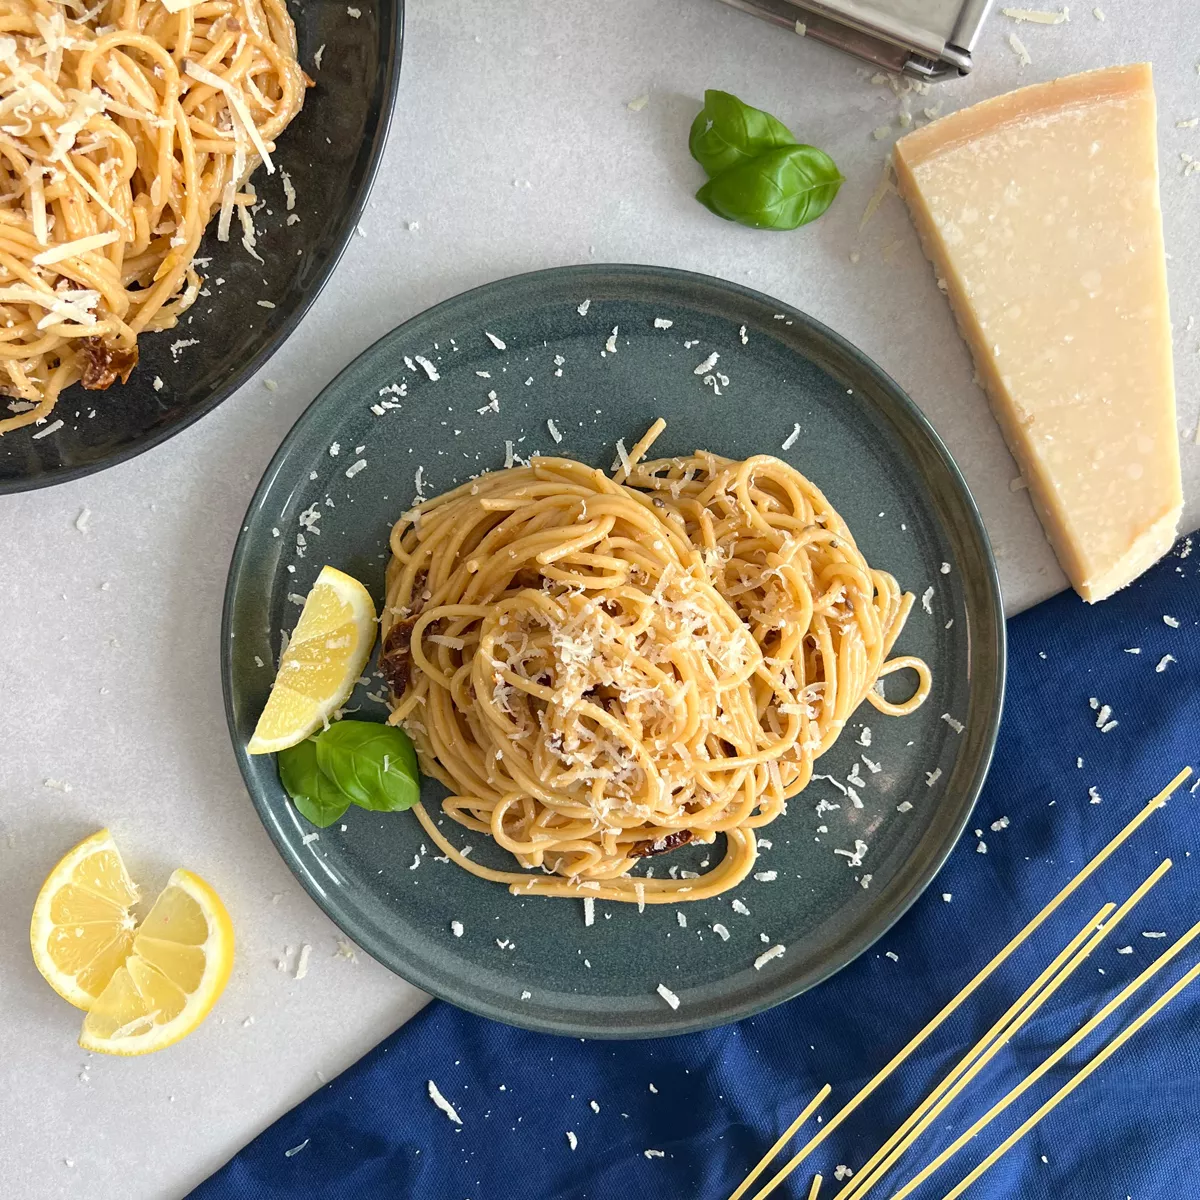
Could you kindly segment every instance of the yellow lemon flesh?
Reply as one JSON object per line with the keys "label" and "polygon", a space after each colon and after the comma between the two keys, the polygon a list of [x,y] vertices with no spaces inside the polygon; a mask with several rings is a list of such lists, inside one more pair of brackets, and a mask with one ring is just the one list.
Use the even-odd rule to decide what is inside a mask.
{"label": "yellow lemon flesh", "polygon": [[138,899],[138,891],[128,874],[107,828],[82,841],[61,859],[44,883],[36,901],[31,924],[31,944],[34,960],[41,974],[60,995],[79,1008],[89,1009],[132,950],[135,922],[130,910]]}
{"label": "yellow lemon flesh", "polygon": [[176,870],[133,937],[130,955],[113,973],[106,987],[91,1004],[78,1042],[89,1051],[119,1055],[140,1055],[167,1047],[194,1030],[209,1013],[228,981],[234,957],[234,935],[229,916],[217,893],[201,877],[183,869]]}
{"label": "yellow lemon flesh", "polygon": [[369,658],[376,634],[376,612],[370,596],[361,583],[333,567],[325,566],[307,597],[298,623],[281,659],[276,680],[247,749],[253,755],[276,752],[298,744],[326,722],[348,699]]}

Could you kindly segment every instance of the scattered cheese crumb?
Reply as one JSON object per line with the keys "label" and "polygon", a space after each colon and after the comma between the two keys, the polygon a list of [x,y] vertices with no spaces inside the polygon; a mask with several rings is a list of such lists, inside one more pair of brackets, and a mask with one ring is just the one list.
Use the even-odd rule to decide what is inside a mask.
{"label": "scattered cheese crumb", "polygon": [[566,1131],[565,1136],[571,1151],[575,1151],[578,1144],[578,1140],[575,1133],[572,1131]]}
{"label": "scattered cheese crumb", "polygon": [[461,921],[453,920],[450,925],[451,931],[454,937],[461,938],[464,933],[464,927]]}
{"label": "scattered cheese crumb", "polygon": [[309,1143],[311,1139],[306,1138],[303,1142],[285,1151],[285,1157],[290,1158],[302,1151]]}
{"label": "scattered cheese crumb", "polygon": [[942,774],[942,769],[940,767],[933,769],[935,770],[926,774],[926,782],[928,787],[933,787]]}
{"label": "scattered cheese crumb", "polygon": [[693,369],[693,374],[699,376],[704,375],[711,371],[718,361],[720,356],[719,353],[714,351],[701,363]]}
{"label": "scattered cheese crumb", "polygon": [[[663,984],[659,983],[657,987],[657,992],[662,998],[673,1010],[678,1009],[680,1002],[678,996]],[[646,1153],[648,1158],[653,1153],[660,1153],[647,1151]]]}
{"label": "scattered cheese crumb", "polygon": [[952,893],[947,892],[942,894],[942,898],[944,902],[949,903],[952,901]]}
{"label": "scattered cheese crumb", "polygon": [[754,970],[760,970],[769,962],[781,956],[785,953],[786,947],[781,944],[776,944],[756,958],[754,962]]}
{"label": "scattered cheese crumb", "polygon": [[364,469],[367,465],[366,459],[359,459],[345,471],[345,478],[353,478]]}
{"label": "scattered cheese crumb", "polygon": [[964,729],[964,725],[948,713],[942,713],[941,719],[946,722],[953,731],[957,734],[961,734]]}
{"label": "scattered cheese crumb", "polygon": [[899,958],[898,954],[892,951],[885,952],[885,956],[895,962],[899,962]]}
{"label": "scattered cheese crumb", "polygon": [[453,1106],[442,1094],[434,1081],[430,1079],[427,1083],[428,1095],[436,1106],[440,1110],[455,1124],[461,1126],[463,1123],[459,1115]]}
{"label": "scattered cheese crumb", "polygon": [[591,302],[590,298],[580,303],[577,307],[577,311],[580,316],[586,316]]}
{"label": "scattered cheese crumb", "polygon": [[504,341],[489,331],[485,330],[485,334],[495,348],[502,350],[506,350],[507,346]]}
{"label": "scattered cheese crumb", "polygon": [[82,533],[86,534],[92,514],[90,508],[84,507],[79,513],[74,523],[77,530]]}
{"label": "scattered cheese crumb", "polygon": [[1003,816],[990,824],[991,831],[998,832],[1009,827],[1010,821],[1007,816]]}
{"label": "scattered cheese crumb", "polygon": [[1177,661],[1173,655],[1167,654],[1162,657],[1155,668],[1156,673],[1161,673],[1165,671],[1169,663],[1175,662]]}
{"label": "scattered cheese crumb", "polygon": [[836,1180],[840,1181],[845,1178],[851,1177],[853,1173],[852,1169],[848,1166],[840,1163],[835,1169],[834,1176]]}
{"label": "scattered cheese crumb", "polygon": [[1106,17],[1103,11],[1098,6],[1092,9],[1095,19],[1101,22],[1105,22]]}
{"label": "scattered cheese crumb", "polygon": [[754,878],[761,882],[774,882],[778,877],[778,873],[774,870],[768,870],[755,873]]}
{"label": "scattered cheese crumb", "polygon": [[1027,49],[1015,33],[1010,33],[1008,39],[1009,44],[1012,49],[1017,55],[1022,66],[1028,66],[1032,64],[1032,60]]}
{"label": "scattered cheese crumb", "polygon": [[1117,949],[1117,953],[1121,955],[1128,955],[1134,952],[1132,945],[1126,945]]}
{"label": "scattered cheese crumb", "polygon": [[297,980],[301,980],[306,976],[308,968],[309,958],[311,954],[312,946],[306,943],[302,945],[296,962],[294,977]]}
{"label": "scattered cheese crumb", "polygon": [[648,94],[644,94],[629,101],[626,106],[629,111],[638,112],[645,108],[648,103],[650,98]]}
{"label": "scattered cheese crumb", "polygon": [[1098,790],[1094,786],[1088,788],[1089,802],[1094,805],[1102,803],[1102,797]]}
{"label": "scattered cheese crumb", "polygon": [[594,908],[595,902],[593,897],[588,896],[583,898],[584,920],[585,926],[589,927],[594,924]]}
{"label": "scattered cheese crumb", "polygon": [[799,423],[794,423],[792,430],[783,442],[781,447],[784,451],[791,449],[798,439],[800,435],[801,429]]}
{"label": "scattered cheese crumb", "polygon": [[731,903],[731,909],[741,915],[748,916],[750,915],[750,911],[746,905],[739,899],[734,899]]}
{"label": "scattered cheese crumb", "polygon": [[605,343],[605,350],[607,353],[616,354],[618,349],[616,342],[619,330],[619,326],[614,326],[610,335]]}
{"label": "scattered cheese crumb", "polygon": [[1172,628],[1180,628],[1180,623],[1178,619],[1172,616],[1164,614],[1162,618],[1164,624]]}
{"label": "scattered cheese crumb", "polygon": [[1167,937],[1167,933],[1162,931],[1142,931],[1142,937],[1150,939],[1163,939]]}
{"label": "scattered cheese crumb", "polygon": [[655,318],[653,322],[653,326],[655,329],[664,330],[671,328],[674,322],[670,319],[662,318]]}
{"label": "scattered cheese crumb", "polygon": [[1046,11],[1012,8],[1002,8],[1001,13],[1019,23],[1026,22],[1051,25],[1063,24],[1069,21],[1069,9],[1065,6],[1060,12]]}
{"label": "scattered cheese crumb", "polygon": [[562,435],[552,418],[548,418],[546,422],[548,430],[556,443],[561,443],[562,439]]}
{"label": "scattered cheese crumb", "polygon": [[665,1152],[654,1149],[648,1149],[643,1152],[645,1157],[648,1159],[653,1158],[665,1158]]}
{"label": "scattered cheese crumb", "polygon": [[439,373],[433,363],[427,358],[421,355],[414,355],[415,362],[421,366],[430,381],[438,381],[440,377]]}
{"label": "scattered cheese crumb", "polygon": [[311,842],[319,840],[320,834],[314,831],[304,835],[302,838],[302,845],[309,845]]}
{"label": "scattered cheese crumb", "polygon": [[976,852],[979,854],[986,854],[988,850],[986,842],[980,840],[976,847]]}

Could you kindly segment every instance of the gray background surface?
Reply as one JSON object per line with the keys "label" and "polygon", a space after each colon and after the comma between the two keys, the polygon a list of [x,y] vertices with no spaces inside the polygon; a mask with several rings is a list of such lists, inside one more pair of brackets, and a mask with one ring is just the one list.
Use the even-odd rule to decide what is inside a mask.
{"label": "gray background surface", "polygon": [[[360,953],[356,963],[337,954],[337,931],[309,901],[274,852],[246,797],[226,738],[218,678],[218,619],[229,553],[254,484],[292,421],[338,370],[384,331],[433,303],[490,279],[560,263],[618,261],[671,265],[740,280],[806,310],[860,346],[911,393],[957,456],[983,512],[999,559],[1009,611],[1020,610],[1065,586],[998,434],[901,204],[891,197],[861,235],[858,223],[895,135],[902,101],[855,62],[708,0],[613,0],[600,6],[539,0],[411,0],[399,104],[382,174],[357,236],[324,295],[258,380],[171,443],[109,472],[58,488],[0,500],[0,1091],[6,1098],[0,1164],[5,1194],[24,1197],[179,1197],[273,1119],[414,1014],[425,998]],[[71,843],[105,823],[115,831],[134,875],[152,895],[175,865],[186,865],[216,882],[235,919],[239,955],[227,993],[203,1030],[164,1054],[133,1062],[89,1056],[75,1046],[80,1016],[45,987],[28,956],[28,915],[43,874]],[[1016,86],[1099,65],[1150,58],[1156,65],[1188,528],[1200,519],[1200,449],[1191,440],[1197,422],[1200,332],[1185,327],[1200,305],[1200,174],[1183,177],[1181,152],[1200,156],[1200,129],[1175,126],[1200,112],[1200,35],[1186,5],[1103,0],[1104,22],[1083,4],[1063,26],[1017,25],[997,12],[983,32],[972,77],[906,99],[915,118],[929,105],[948,111]],[[799,136],[830,151],[848,180],[836,205],[818,224],[794,234],[755,233],[715,220],[690,198],[701,177],[686,153],[686,132],[705,86],[726,88],[780,116]],[[307,978],[292,978],[300,945],[313,946]],[[1016,31],[1033,61],[1023,68],[1007,40]],[[74,525],[84,507],[92,513],[86,534]]]}

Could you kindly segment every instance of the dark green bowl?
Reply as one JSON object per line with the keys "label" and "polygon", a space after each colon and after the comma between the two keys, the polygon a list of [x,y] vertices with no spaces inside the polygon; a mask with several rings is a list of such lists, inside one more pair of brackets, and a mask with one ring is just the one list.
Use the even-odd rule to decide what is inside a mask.
{"label": "dark green bowl", "polygon": [[[222,671],[231,738],[253,802],[281,854],[319,905],[359,945],[413,984],[483,1016],[576,1037],[646,1037],[701,1029],[748,1016],[817,984],[865,950],[903,913],[933,877],[967,821],[990,761],[1003,702],[1004,628],[997,574],[979,514],[950,455],[907,395],[859,351],[809,317],[739,285],[659,267],[596,266],[555,269],[497,282],[442,303],[383,337],[327,387],[289,433],[256,492],[233,556],[223,620]],[[816,481],[847,520],[867,558],[920,596],[932,585],[931,614],[919,601],[897,647],[929,661],[936,681],[930,701],[913,717],[891,720],[865,705],[817,769],[843,780],[863,753],[882,769],[861,765],[863,808],[854,808],[828,781],[814,781],[768,829],[758,870],[778,874],[710,901],[646,908],[600,903],[588,928],[579,901],[520,897],[437,860],[413,814],[375,814],[355,809],[315,840],[280,788],[274,758],[251,758],[244,749],[272,682],[280,630],[293,626],[301,598],[327,561],[361,578],[380,601],[390,525],[412,500],[417,466],[428,496],[503,463],[505,439],[524,457],[538,449],[609,467],[618,436],[631,445],[657,415],[669,423],[653,453],[682,453],[701,447],[736,458],[767,451],[785,458]],[[453,839],[493,866],[513,865],[489,840],[446,822]],[[652,865],[696,868],[707,850],[688,847]],[[314,506],[322,515],[298,556],[299,516]],[[718,351],[719,395],[693,368]],[[858,868],[833,850],[854,848],[856,837],[870,846]],[[756,970],[755,957],[779,942],[787,952]],[[424,797],[434,812],[444,790],[426,780]],[[384,712],[362,692],[351,702],[382,718]],[[674,1010],[655,991],[661,982],[681,999]],[[436,383],[414,359],[419,354],[435,365]],[[479,414],[492,389],[500,412]],[[787,452],[780,446],[798,422],[801,434]],[[869,750],[856,742],[865,723],[872,731]],[[564,440],[554,443],[546,419],[553,419]],[[821,799],[843,806],[816,814]],[[615,327],[617,353],[604,351]]]}

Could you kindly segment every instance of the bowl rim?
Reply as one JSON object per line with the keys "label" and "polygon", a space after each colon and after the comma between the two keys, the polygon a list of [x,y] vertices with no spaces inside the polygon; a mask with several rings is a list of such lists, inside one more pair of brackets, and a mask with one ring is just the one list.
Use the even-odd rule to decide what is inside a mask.
{"label": "bowl rim", "polygon": [[[908,393],[865,352],[812,316],[773,297],[720,277],[658,265],[610,263],[559,266],[511,275],[476,286],[417,313],[383,335],[349,361],[300,414],[266,467],[240,524],[229,567],[222,610],[220,650],[222,692],[231,747],[251,801],[274,846],[314,902],[349,938],[400,978],[434,996],[474,1014],[536,1032],[600,1040],[644,1039],[698,1032],[742,1020],[784,1003],[822,983],[856,960],[884,936],[924,893],[961,839],[986,780],[998,738],[1006,687],[1007,631],[997,562],[979,508],[958,464],[930,422]],[[257,793],[238,732],[233,695],[233,619],[238,586],[252,542],[253,519],[325,395],[385,342],[414,325],[436,320],[443,310],[479,293],[509,285],[547,283],[563,275],[609,277],[620,274],[653,278],[660,282],[715,288],[771,306],[840,356],[854,360],[871,376],[905,420],[929,441],[962,505],[970,528],[964,531],[979,550],[984,577],[977,581],[986,602],[976,613],[981,625],[971,665],[989,658],[995,668],[978,695],[982,713],[976,761],[964,788],[944,800],[954,813],[938,846],[912,875],[906,890],[892,904],[842,943],[841,947],[797,986],[783,985],[777,991],[734,1006],[714,1020],[710,1013],[690,1019],[681,1011],[667,1011],[656,1022],[630,1022],[619,1027],[558,1016],[548,1018],[484,1001],[447,985],[444,979],[407,958],[399,946],[383,947],[330,899],[277,822],[264,798]]]}
{"label": "bowl rim", "polygon": [[380,40],[387,48],[384,85],[369,152],[339,235],[334,239],[328,261],[272,336],[225,381],[213,389],[205,399],[167,427],[142,437],[98,461],[40,471],[36,475],[0,480],[0,496],[28,492],[77,480],[129,461],[167,441],[203,418],[244,386],[291,337],[328,282],[340,262],[360,220],[379,171],[394,112],[399,83],[404,37],[404,0],[381,0],[379,11],[381,25]]}

